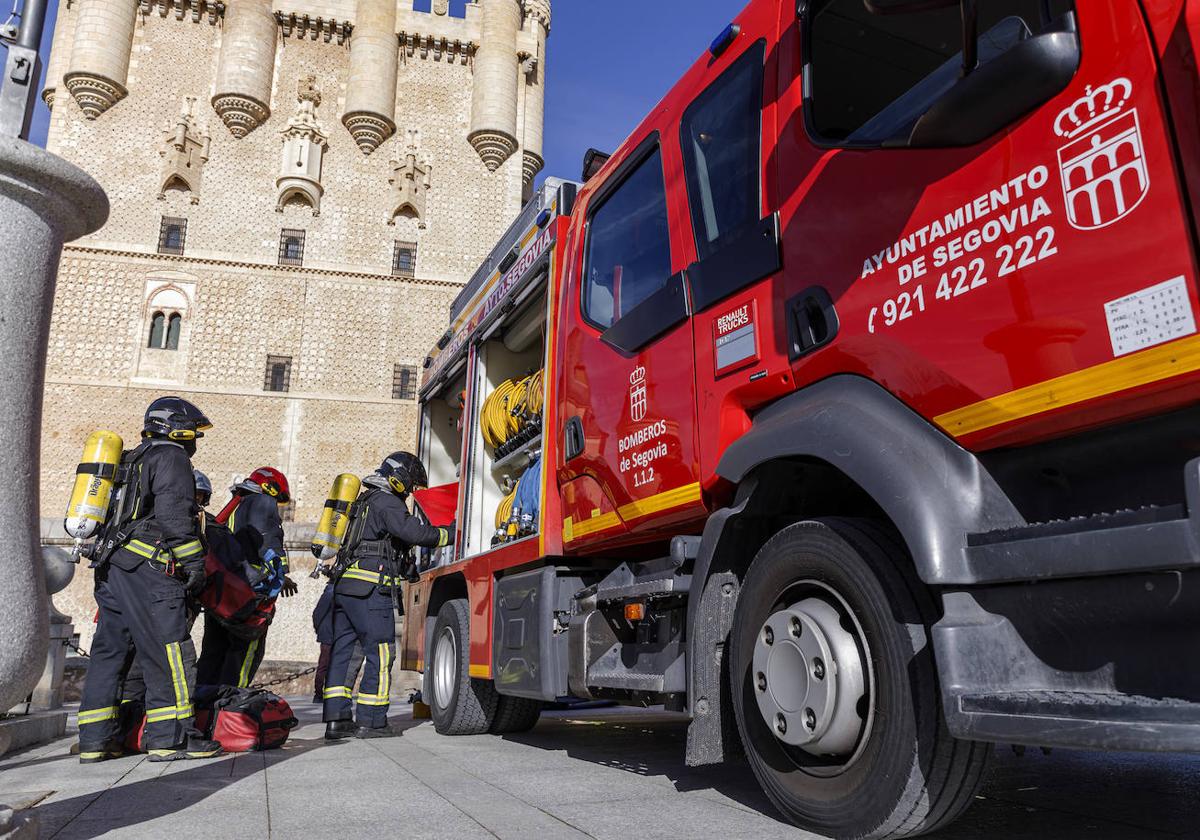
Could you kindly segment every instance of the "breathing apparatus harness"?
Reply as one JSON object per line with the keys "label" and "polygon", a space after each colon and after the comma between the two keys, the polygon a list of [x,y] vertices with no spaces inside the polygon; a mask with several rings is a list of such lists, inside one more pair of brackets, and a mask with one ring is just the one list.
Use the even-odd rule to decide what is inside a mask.
{"label": "breathing apparatus harness", "polygon": [[[389,590],[396,613],[403,616],[403,609],[399,601],[398,591],[401,578],[412,581],[412,575],[404,573],[401,568],[400,555],[391,537],[364,541],[363,535],[372,500],[377,494],[393,492],[385,479],[378,475],[371,475],[362,482],[368,486],[351,506],[349,511],[350,523],[345,542],[327,573],[331,581],[335,583],[345,577],[371,582]],[[376,572],[359,567],[360,560],[379,560],[380,571]]]}

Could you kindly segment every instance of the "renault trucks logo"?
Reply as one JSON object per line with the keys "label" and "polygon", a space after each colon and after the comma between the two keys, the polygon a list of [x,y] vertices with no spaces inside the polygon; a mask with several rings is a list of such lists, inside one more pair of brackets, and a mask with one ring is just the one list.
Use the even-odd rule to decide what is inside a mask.
{"label": "renault trucks logo", "polygon": [[1127,78],[1118,78],[1104,85],[1086,88],[1085,95],[1059,114],[1054,124],[1055,133],[1070,141],[1058,150],[1059,162],[1068,218],[1071,225],[1081,231],[1106,227],[1126,216],[1138,206],[1148,191],[1149,179],[1136,108],[1124,108],[1132,93],[1132,84]]}
{"label": "renault trucks logo", "polygon": [[645,381],[645,367],[638,366],[630,375],[630,413],[632,422],[640,422],[645,418],[647,411],[647,393]]}

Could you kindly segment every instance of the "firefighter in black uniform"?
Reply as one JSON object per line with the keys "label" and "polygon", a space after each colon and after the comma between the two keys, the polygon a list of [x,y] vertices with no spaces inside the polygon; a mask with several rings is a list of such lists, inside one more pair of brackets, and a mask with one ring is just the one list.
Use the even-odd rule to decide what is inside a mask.
{"label": "firefighter in black uniform", "polygon": [[[323,713],[327,739],[384,737],[394,734],[387,726],[391,668],[395,647],[395,620],[392,603],[399,590],[399,560],[411,546],[438,547],[449,544],[453,530],[426,525],[410,514],[405,501],[409,491],[427,485],[427,474],[418,459],[410,453],[396,452],[386,458],[376,473],[363,480],[367,488],[356,501],[345,544],[334,571],[333,638],[329,669],[323,693]],[[352,678],[349,668],[356,643],[361,644],[365,659],[353,721],[351,709]]]}
{"label": "firefighter in black uniform", "polygon": [[[222,513],[227,515],[224,522],[241,546],[249,562],[246,577],[263,601],[272,601],[281,593],[288,598],[297,591],[297,586],[287,574],[288,567],[279,505],[290,501],[289,485],[284,474],[270,467],[261,467],[233,488],[234,498]],[[198,666],[198,682],[203,685],[229,685],[248,688],[262,662],[266,637],[247,639],[237,637],[212,616],[206,613],[204,634]]]}
{"label": "firefighter in black uniform", "polygon": [[118,717],[123,678],[134,652],[145,682],[146,725],[142,743],[153,761],[212,757],[220,752],[220,743],[205,740],[194,726],[192,698],[196,676],[182,649],[189,639],[186,596],[198,593],[204,584],[204,555],[195,508],[195,484],[190,460],[197,439],[212,425],[197,406],[174,396],[155,399],[146,410],[141,444],[123,455],[117,477],[121,494],[92,553],[99,617],[79,711],[81,763],[101,761],[121,756]]}

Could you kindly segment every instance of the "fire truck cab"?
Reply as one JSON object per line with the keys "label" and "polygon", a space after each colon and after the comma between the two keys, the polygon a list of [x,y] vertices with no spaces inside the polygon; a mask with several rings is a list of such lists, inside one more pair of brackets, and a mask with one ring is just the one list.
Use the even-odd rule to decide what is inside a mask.
{"label": "fire truck cab", "polygon": [[450,328],[425,362],[420,455],[457,510],[457,543],[423,558],[421,582],[407,588],[404,666],[419,669],[439,733],[512,732],[535,725],[543,703],[564,696],[663,706],[690,715],[686,761],[714,764],[742,750],[768,797],[796,825],[834,837],[908,837],[946,826],[971,803],[995,742],[1097,749],[1200,749],[1200,611],[1200,338],[1197,334],[1196,200],[1200,192],[1200,88],[1194,50],[1200,31],[1195,0],[1082,4],[1069,0],[753,0],[586,184],[547,180],[453,305]]}

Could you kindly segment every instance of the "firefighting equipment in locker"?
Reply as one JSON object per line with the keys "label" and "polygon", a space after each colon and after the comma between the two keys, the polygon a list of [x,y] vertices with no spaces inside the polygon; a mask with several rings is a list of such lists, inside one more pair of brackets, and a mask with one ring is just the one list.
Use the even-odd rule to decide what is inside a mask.
{"label": "firefighting equipment in locker", "polygon": [[541,460],[536,458],[524,472],[511,492],[501,500],[496,513],[496,533],[495,542],[502,542],[536,533],[538,529],[540,501],[540,492]]}
{"label": "firefighting equipment in locker", "polygon": [[540,370],[524,378],[505,380],[485,399],[480,416],[480,427],[486,443],[492,447],[497,457],[503,457],[515,448],[533,439],[540,432],[544,401],[543,374]]}
{"label": "firefighting equipment in locker", "polygon": [[335,478],[328,498],[325,503],[310,549],[316,558],[321,561],[331,560],[336,555],[342,546],[350,519],[350,507],[357,498],[361,489],[361,481],[354,474],[344,473]]}
{"label": "firefighting equipment in locker", "polygon": [[64,524],[66,532],[78,542],[95,536],[107,518],[123,447],[123,440],[118,434],[106,431],[97,431],[88,436],[81,461],[76,470],[76,476]]}

